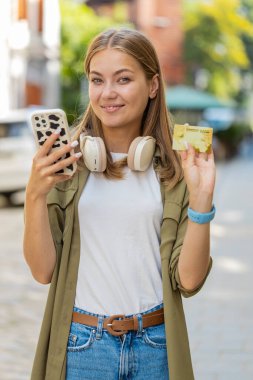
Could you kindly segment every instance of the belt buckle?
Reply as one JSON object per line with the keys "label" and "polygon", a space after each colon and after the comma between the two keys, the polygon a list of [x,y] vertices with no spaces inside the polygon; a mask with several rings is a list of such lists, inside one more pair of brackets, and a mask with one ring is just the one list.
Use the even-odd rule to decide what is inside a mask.
{"label": "belt buckle", "polygon": [[113,327],[113,321],[118,319],[120,318],[124,319],[125,317],[125,315],[113,315],[108,318],[107,329],[110,334],[114,336],[120,336],[128,332],[128,330],[124,330],[118,331],[113,330],[112,325]]}

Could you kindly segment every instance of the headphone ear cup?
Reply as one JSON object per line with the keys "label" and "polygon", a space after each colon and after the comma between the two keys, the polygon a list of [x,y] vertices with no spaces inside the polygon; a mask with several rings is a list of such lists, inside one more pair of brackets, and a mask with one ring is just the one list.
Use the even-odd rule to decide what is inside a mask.
{"label": "headphone ear cup", "polygon": [[80,139],[80,148],[83,155],[84,161],[85,164],[88,169],[93,172],[104,172],[106,169],[107,160],[106,151],[105,145],[102,138],[98,137],[84,136],[84,138],[81,134]]}
{"label": "headphone ear cup", "polygon": [[156,143],[156,141],[153,137],[149,136],[144,136],[146,137],[138,137],[133,140],[129,148],[127,161],[128,165],[129,168],[134,171],[143,171],[147,170],[151,163],[154,155]]}

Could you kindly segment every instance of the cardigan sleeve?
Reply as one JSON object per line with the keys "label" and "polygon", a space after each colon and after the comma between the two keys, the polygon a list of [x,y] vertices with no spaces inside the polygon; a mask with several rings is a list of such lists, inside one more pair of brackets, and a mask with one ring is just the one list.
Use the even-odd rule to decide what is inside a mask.
{"label": "cardigan sleeve", "polygon": [[187,298],[192,296],[196,294],[200,291],[204,284],[207,278],[212,266],[212,259],[211,257],[206,275],[200,284],[195,288],[191,290],[186,289],[182,286],[179,275],[178,268],[178,262],[183,243],[188,221],[188,217],[187,212],[189,201],[189,197],[188,191],[186,185],[185,185],[183,197],[183,202],[177,204],[178,213],[178,217],[177,219],[178,225],[176,239],[172,251],[170,259],[170,267],[169,267],[173,290],[179,290],[183,296]]}

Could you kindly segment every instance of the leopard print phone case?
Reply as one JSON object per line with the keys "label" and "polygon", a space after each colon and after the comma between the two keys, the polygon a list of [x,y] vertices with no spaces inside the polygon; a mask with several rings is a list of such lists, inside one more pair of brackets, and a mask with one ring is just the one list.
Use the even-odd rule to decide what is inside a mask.
{"label": "leopard print phone case", "polygon": [[[31,122],[34,135],[37,147],[38,148],[44,144],[46,140],[56,129],[60,127],[61,129],[59,138],[56,140],[50,152],[54,151],[71,142],[71,138],[70,134],[67,120],[66,115],[64,111],[60,109],[49,109],[47,110],[41,110],[33,112],[31,116]],[[55,173],[58,174],[73,175],[76,170],[77,166],[75,161],[74,163]],[[69,157],[75,153],[73,148],[69,153],[67,153],[62,157],[58,161]]]}

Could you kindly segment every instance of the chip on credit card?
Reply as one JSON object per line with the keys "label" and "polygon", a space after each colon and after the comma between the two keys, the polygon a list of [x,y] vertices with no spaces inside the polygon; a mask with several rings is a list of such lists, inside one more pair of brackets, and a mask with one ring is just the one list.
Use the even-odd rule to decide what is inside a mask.
{"label": "chip on credit card", "polygon": [[190,144],[197,152],[206,153],[210,153],[212,144],[213,128],[207,127],[191,126],[187,124],[182,125],[180,124],[175,124],[173,132],[173,144],[172,146],[173,150],[177,150],[182,151],[186,150],[186,142]]}

